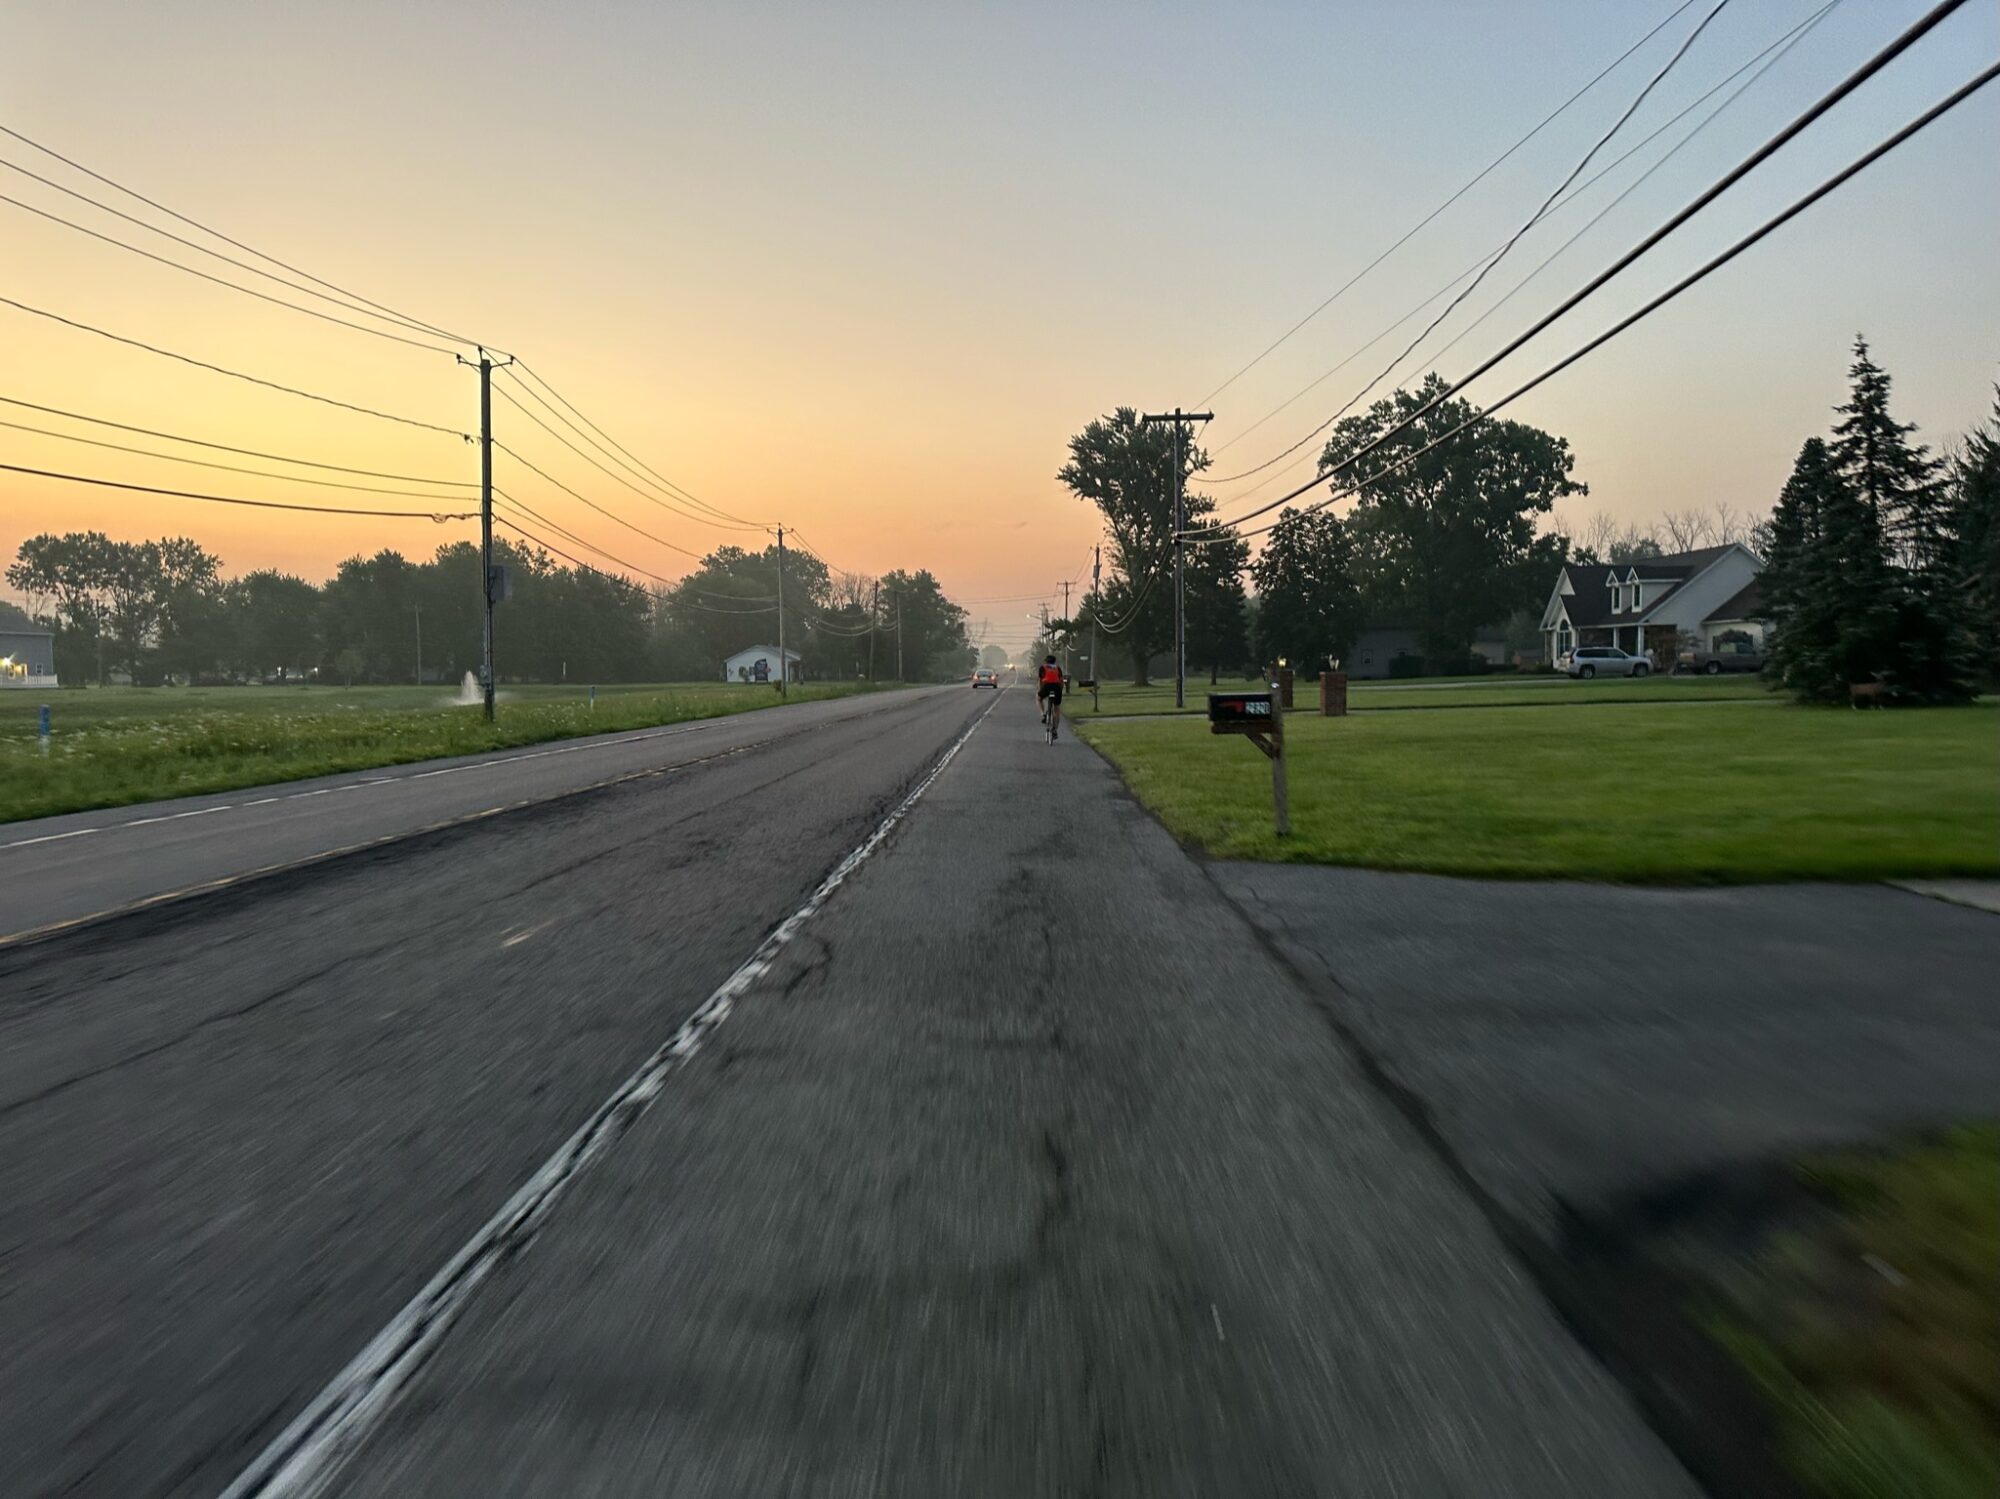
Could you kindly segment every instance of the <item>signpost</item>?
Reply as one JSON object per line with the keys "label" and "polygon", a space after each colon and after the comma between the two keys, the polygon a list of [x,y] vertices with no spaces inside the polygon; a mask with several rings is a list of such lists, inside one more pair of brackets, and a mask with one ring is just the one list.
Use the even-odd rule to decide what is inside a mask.
{"label": "signpost", "polygon": [[1242,734],[1271,760],[1276,831],[1279,836],[1289,836],[1289,805],[1284,753],[1283,696],[1279,690],[1256,692],[1209,693],[1208,714],[1212,734]]}

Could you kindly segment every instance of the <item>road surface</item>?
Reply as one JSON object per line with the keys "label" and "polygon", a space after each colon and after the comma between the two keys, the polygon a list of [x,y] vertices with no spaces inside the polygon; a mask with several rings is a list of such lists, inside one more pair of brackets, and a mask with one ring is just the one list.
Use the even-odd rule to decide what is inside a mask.
{"label": "road surface", "polygon": [[103,809],[0,825],[0,886],[10,893],[0,924],[0,945],[119,910],[215,889],[233,881],[625,780],[675,773],[784,738],[890,709],[908,693],[888,699],[868,696],[766,708],[751,713],[317,778],[135,807]]}
{"label": "road surface", "polygon": [[1364,1078],[1320,1006],[1088,749],[1041,741],[1026,694],[958,689],[875,700],[771,736],[695,764],[407,838],[0,952],[0,1493],[158,1496],[254,1494],[1259,1494],[1688,1496],[1692,1486],[1613,1379],[1576,1345],[1460,1186]]}

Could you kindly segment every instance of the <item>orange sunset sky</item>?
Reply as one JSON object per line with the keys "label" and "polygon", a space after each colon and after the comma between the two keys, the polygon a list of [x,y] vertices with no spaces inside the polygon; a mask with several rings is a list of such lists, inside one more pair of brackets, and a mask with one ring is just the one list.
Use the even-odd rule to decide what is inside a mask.
{"label": "orange sunset sky", "polygon": [[[1097,517],[1053,482],[1071,432],[1109,408],[1198,402],[1647,30],[1676,12],[1671,0],[1202,5],[1122,4],[105,4],[0,4],[0,123],[274,256],[420,318],[518,352],[615,437],[694,494],[754,521],[782,521],[842,569],[931,568],[1003,644],[1026,639],[1025,614],[1088,559]],[[1825,428],[1858,330],[1895,378],[1898,412],[1940,442],[1986,415],[2000,358],[2000,89],[1992,89],[1698,290],[1510,412],[1569,437],[1592,495],[1575,507],[1643,521],[1670,507],[1768,507],[1802,438]],[[477,427],[476,378],[448,355],[403,347],[250,300],[0,202],[0,295],[212,362],[462,431]],[[1251,433],[1245,430],[1504,239],[1558,182],[1711,6],[1686,7],[1636,56],[1215,402],[1219,474],[1275,454],[1350,397],[1404,340],[1382,342]],[[1457,347],[1435,354],[1681,138],[1721,93],[1535,231],[1399,374],[1462,373],[1723,171],[1928,7],[1910,0],[1845,0],[1673,157]],[[478,457],[465,443],[250,387],[0,306],[0,397],[256,449],[423,477],[475,480]],[[1469,394],[1508,390],[1952,89],[2000,50],[2000,9],[1972,4],[1721,204]],[[341,557],[389,545],[418,556],[477,527],[241,511],[0,473],[0,553],[43,529],[198,537],[237,571],[272,565],[323,578]],[[1718,17],[1597,164],[1601,166],[1822,10],[1821,0],[1739,0]],[[0,462],[170,487],[325,502],[341,493],[217,472],[0,427]],[[748,537],[662,511],[584,465],[497,402],[497,435],[602,505],[694,553]],[[500,484],[626,562],[673,578],[691,559],[597,517],[502,458]],[[276,294],[287,294],[2,168],[0,194]],[[160,224],[168,220],[4,136],[0,157]],[[0,420],[193,453],[7,405]],[[1228,515],[1250,484],[1213,491]]]}

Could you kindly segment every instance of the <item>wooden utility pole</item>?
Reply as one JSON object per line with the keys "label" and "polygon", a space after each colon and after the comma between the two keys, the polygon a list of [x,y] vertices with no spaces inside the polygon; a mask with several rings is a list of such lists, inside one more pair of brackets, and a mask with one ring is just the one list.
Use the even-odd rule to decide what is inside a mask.
{"label": "wooden utility pole", "polygon": [[1098,617],[1100,592],[1101,546],[1094,547],[1093,553],[1091,611],[1092,630],[1090,653],[1090,667],[1093,697],[1093,713],[1101,711],[1100,693],[1101,673],[1098,658]]}
{"label": "wooden utility pole", "polygon": [[1063,616],[1065,627],[1065,636],[1063,646],[1063,673],[1066,680],[1070,673],[1070,653],[1074,633],[1070,607],[1071,581],[1065,580],[1061,585],[1064,597]]}
{"label": "wooden utility pole", "polygon": [[870,627],[868,639],[868,661],[867,676],[870,681],[874,681],[874,657],[876,633],[879,621],[880,582],[877,578],[873,584],[870,612]]}
{"label": "wooden utility pole", "polygon": [[1173,481],[1174,597],[1176,708],[1185,707],[1186,643],[1184,586],[1185,580],[1185,517],[1184,510],[1185,442],[1186,424],[1213,420],[1213,412],[1190,413],[1176,407],[1172,412],[1142,415],[1142,425],[1170,421],[1173,425]]}
{"label": "wooden utility pole", "polygon": [[778,625],[777,629],[781,696],[788,696],[788,666],[785,647],[783,589],[784,583],[784,530],[781,525],[776,529],[777,543],[777,589],[776,594]]}
{"label": "wooden utility pole", "polygon": [[[493,519],[491,378],[494,365],[487,351],[481,346],[476,366],[480,375],[480,398],[482,613],[482,676],[484,717],[490,723],[495,717],[496,681],[494,659],[494,608],[498,586],[493,558]],[[457,357],[459,363],[472,365],[462,355]],[[502,365],[515,362],[511,356]]]}

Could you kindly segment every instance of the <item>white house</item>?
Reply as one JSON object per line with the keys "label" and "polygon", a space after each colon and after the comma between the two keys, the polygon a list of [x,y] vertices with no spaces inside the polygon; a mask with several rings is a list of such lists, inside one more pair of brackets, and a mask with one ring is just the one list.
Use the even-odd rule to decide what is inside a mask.
{"label": "white house", "polygon": [[52,633],[15,606],[0,601],[0,688],[46,689],[58,687],[54,658],[54,641]]}
{"label": "white house", "polygon": [[1542,617],[1541,629],[1551,660],[1578,645],[1610,645],[1636,653],[1651,651],[1657,663],[1671,664],[1686,644],[1710,651],[1726,636],[1761,644],[1765,629],[1756,585],[1762,561],[1739,543],[1613,564],[1566,564],[1559,574]]}
{"label": "white house", "polygon": [[[779,649],[774,646],[758,645],[743,649],[726,658],[723,664],[722,679],[729,682],[749,682],[758,683],[775,682],[778,678]],[[801,657],[799,652],[788,647],[782,654],[788,668],[788,679],[794,681],[802,680]]]}

